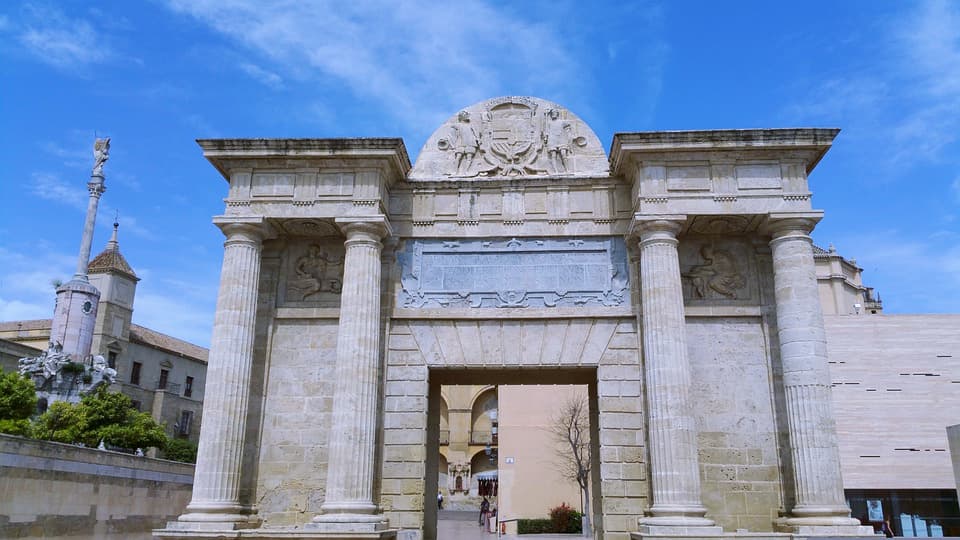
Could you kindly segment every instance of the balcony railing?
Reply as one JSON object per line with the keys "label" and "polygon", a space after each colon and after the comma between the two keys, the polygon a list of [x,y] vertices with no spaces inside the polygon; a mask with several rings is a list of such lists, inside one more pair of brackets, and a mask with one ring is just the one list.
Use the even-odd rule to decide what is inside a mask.
{"label": "balcony railing", "polygon": [[470,443],[474,445],[497,445],[497,434],[490,431],[479,431],[475,430],[471,432]]}
{"label": "balcony railing", "polygon": [[177,394],[181,394],[181,383],[176,383],[166,382],[166,384],[162,385],[158,381],[156,385],[156,390],[161,390],[170,393]]}

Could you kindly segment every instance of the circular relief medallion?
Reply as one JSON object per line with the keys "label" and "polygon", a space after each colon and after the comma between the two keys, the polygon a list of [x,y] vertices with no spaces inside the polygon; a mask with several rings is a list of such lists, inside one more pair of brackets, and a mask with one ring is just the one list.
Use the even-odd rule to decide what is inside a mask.
{"label": "circular relief medallion", "polygon": [[90,313],[92,310],[92,304],[90,301],[86,301],[82,306],[82,309],[84,313]]}

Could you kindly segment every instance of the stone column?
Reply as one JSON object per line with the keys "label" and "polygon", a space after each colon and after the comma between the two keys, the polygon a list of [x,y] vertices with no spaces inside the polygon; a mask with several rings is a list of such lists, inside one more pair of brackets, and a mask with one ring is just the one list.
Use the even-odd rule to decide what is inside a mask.
{"label": "stone column", "polygon": [[94,173],[88,183],[89,198],[88,201],[88,207],[83,230],[82,235],[80,252],[78,258],[76,271],[73,278],[84,281],[88,280],[87,272],[90,256],[96,217],[99,200],[106,189],[104,179],[102,173]]}
{"label": "stone column", "polygon": [[314,518],[311,528],[329,532],[376,532],[386,529],[386,523],[375,502],[373,490],[375,477],[380,356],[381,302],[381,239],[390,234],[389,225],[383,217],[362,219],[337,219],[338,223],[346,236],[344,270],[337,344],[337,357],[325,500],[321,507],[322,513]]}
{"label": "stone column", "polygon": [[[685,329],[685,318],[679,261],[677,236],[682,224],[681,217],[673,219],[658,219],[639,223],[640,273],[643,353],[648,412],[649,449],[653,503],[649,511],[650,516],[641,519],[641,533],[651,533],[662,527],[695,527],[700,535],[716,533],[713,521],[705,518],[706,509],[702,503],[698,456],[697,432],[691,406],[690,389],[691,380]],[[676,535],[683,531],[671,530]]]}
{"label": "stone column", "polygon": [[826,338],[817,282],[810,233],[818,218],[789,218],[773,221],[770,226],[778,332],[792,461],[795,480],[796,503],[791,512],[792,516],[779,523],[788,526],[859,526],[857,519],[852,519],[844,498],[838,443],[831,399],[831,384],[827,360]]}
{"label": "stone column", "polygon": [[250,518],[251,508],[240,500],[241,471],[249,396],[263,233],[259,223],[229,221],[219,224],[226,237],[220,283],[209,356],[199,445],[192,497],[186,513],[178,518],[187,529],[190,521],[197,527],[224,528],[231,529],[251,526]]}

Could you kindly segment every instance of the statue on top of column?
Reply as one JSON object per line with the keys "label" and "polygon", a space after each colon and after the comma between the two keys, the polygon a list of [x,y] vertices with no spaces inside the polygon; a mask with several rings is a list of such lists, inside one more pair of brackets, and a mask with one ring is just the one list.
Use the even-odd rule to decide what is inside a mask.
{"label": "statue on top of column", "polygon": [[94,146],[94,154],[95,162],[92,171],[92,175],[102,176],[103,172],[102,168],[104,164],[109,158],[110,138],[96,138]]}

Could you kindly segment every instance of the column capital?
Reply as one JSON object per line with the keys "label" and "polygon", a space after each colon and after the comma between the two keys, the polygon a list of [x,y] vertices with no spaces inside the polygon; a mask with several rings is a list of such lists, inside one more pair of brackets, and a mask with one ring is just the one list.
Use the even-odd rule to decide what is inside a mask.
{"label": "column capital", "polygon": [[773,237],[774,240],[787,236],[809,235],[823,216],[823,212],[810,212],[806,213],[790,213],[781,214],[773,213],[769,215],[767,221],[764,226],[764,230]]}
{"label": "column capital", "polygon": [[348,241],[365,237],[370,240],[380,241],[385,238],[393,235],[392,228],[386,216],[378,215],[380,216],[350,217],[339,217],[334,220],[336,224],[346,236]]}
{"label": "column capital", "polygon": [[654,242],[660,242],[677,243],[677,236],[685,224],[687,219],[687,215],[658,215],[656,216],[635,216],[631,224],[628,236],[638,239],[641,247]]}
{"label": "column capital", "polygon": [[216,226],[221,229],[226,238],[228,243],[237,242],[259,244],[263,241],[267,233],[263,218],[239,218],[219,216],[212,220]]}

